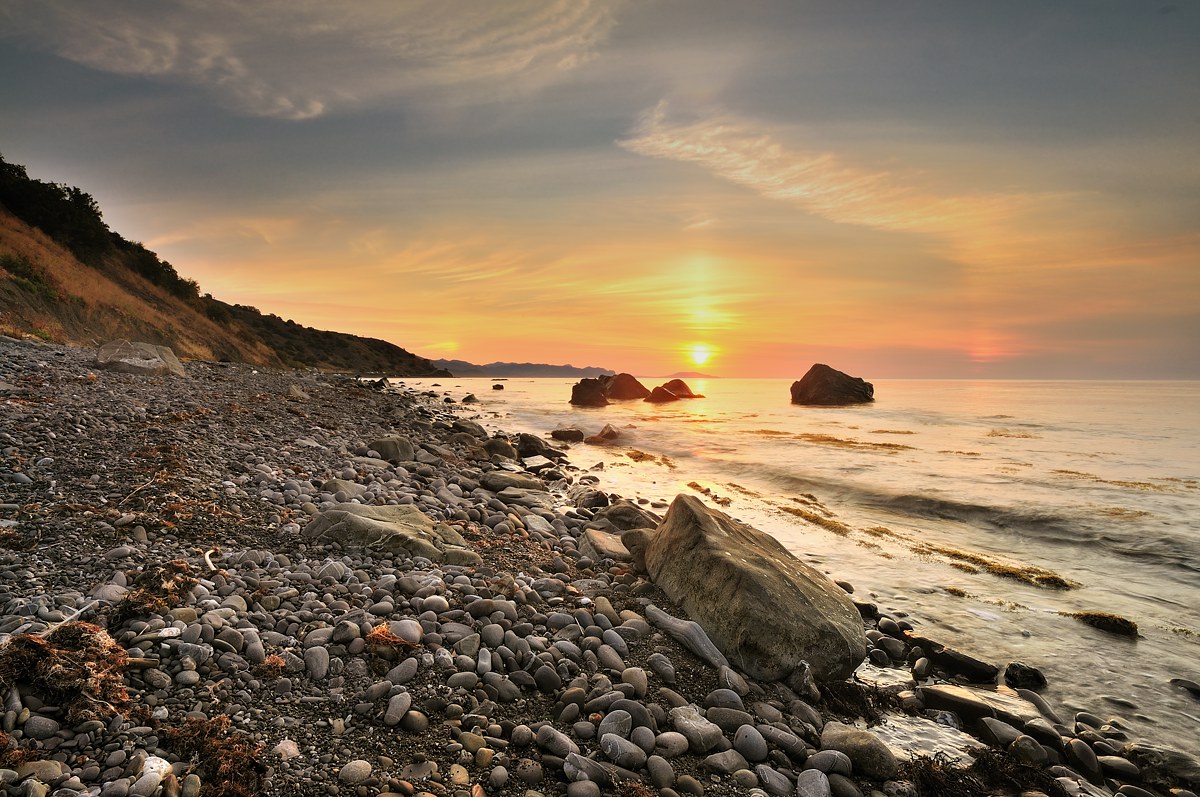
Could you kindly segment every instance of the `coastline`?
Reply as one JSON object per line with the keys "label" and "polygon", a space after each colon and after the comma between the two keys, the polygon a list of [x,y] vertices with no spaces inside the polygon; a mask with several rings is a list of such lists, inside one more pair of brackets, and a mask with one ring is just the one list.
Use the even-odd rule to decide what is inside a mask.
{"label": "coastline", "polygon": [[[12,789],[35,780],[58,794],[240,793],[222,786],[221,765],[237,764],[254,794],[396,793],[597,794],[614,758],[600,748],[597,730],[615,699],[640,703],[657,730],[647,750],[667,763],[627,769],[659,794],[777,792],[784,784],[756,768],[718,772],[703,754],[670,750],[668,711],[679,701],[704,706],[718,689],[733,687],[755,726],[775,727],[764,762],[792,792],[823,743],[818,725],[839,719],[829,699],[809,704],[775,684],[740,683],[706,665],[644,619],[647,602],[682,616],[662,591],[624,566],[593,561],[579,552],[579,538],[593,513],[569,504],[566,481],[527,472],[516,460],[475,460],[468,452],[489,442],[447,409],[440,396],[373,390],[349,378],[189,361],[186,378],[149,378],[95,370],[90,351],[0,340],[3,550],[1,635],[35,635],[72,618],[98,623],[124,652],[128,703],[87,718],[32,688],[6,689],[7,756],[0,777]],[[410,505],[455,529],[483,564],[459,566],[366,551],[304,537],[310,518],[359,491],[362,503]],[[1123,748],[1120,725],[1062,716],[1038,742],[1059,746],[1082,783],[1099,744],[1135,770],[1148,761]],[[479,484],[498,462],[542,483],[549,505],[504,499]],[[1193,761],[1142,766],[1136,782],[1160,795],[1198,774]],[[402,434],[417,445],[412,458],[396,465],[367,456],[368,440]],[[591,629],[614,630],[625,645],[620,673],[585,643]],[[825,774],[845,774],[861,793],[907,794],[899,777],[875,781],[836,762]],[[572,753],[594,763],[592,780],[565,781]],[[1123,767],[1097,759],[1092,794]],[[1072,774],[1043,767],[1045,788],[1066,788]],[[904,682],[907,670],[885,655],[872,657]],[[892,636],[879,618],[867,618],[876,642]],[[650,660],[664,655],[676,673],[668,682]],[[582,473],[566,462],[552,469],[576,482]],[[733,728],[718,745],[736,749]]]}

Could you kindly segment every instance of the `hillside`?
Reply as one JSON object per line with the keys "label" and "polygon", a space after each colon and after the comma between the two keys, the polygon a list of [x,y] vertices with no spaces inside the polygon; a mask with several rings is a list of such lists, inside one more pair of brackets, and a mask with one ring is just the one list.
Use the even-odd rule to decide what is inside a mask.
{"label": "hillside", "polygon": [[570,365],[559,365],[532,363],[497,362],[479,365],[460,360],[442,360],[431,361],[436,367],[446,369],[458,377],[549,377],[572,378],[595,377],[615,374],[612,370],[596,367],[577,367]]}
{"label": "hillside", "polygon": [[23,167],[0,159],[0,335],[31,335],[66,344],[94,346],[119,337],[171,346],[180,356],[194,359],[235,361],[274,367],[303,367],[404,376],[448,376],[430,362],[386,341],[305,327],[251,307],[228,304],[200,291],[197,282],[180,276],[173,267],[137,242],[130,242],[108,228],[94,199],[78,188],[30,179]]}

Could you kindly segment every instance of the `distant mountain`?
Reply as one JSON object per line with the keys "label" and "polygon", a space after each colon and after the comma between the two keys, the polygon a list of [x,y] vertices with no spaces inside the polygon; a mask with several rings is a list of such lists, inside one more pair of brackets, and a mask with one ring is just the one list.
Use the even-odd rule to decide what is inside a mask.
{"label": "distant mountain", "polygon": [[685,372],[677,372],[661,378],[669,379],[673,379],[677,378],[682,379],[718,379],[721,377],[698,372],[689,371]]}
{"label": "distant mountain", "polygon": [[448,360],[442,359],[430,361],[434,367],[447,370],[456,377],[552,377],[565,378],[576,377],[583,378],[587,377],[592,378],[604,375],[614,375],[615,371],[597,367],[577,367],[570,365],[560,365],[529,363],[495,362],[483,365],[479,365],[460,360]]}
{"label": "distant mountain", "polygon": [[96,346],[118,337],[170,346],[183,358],[228,360],[273,367],[305,367],[396,376],[449,376],[446,372],[390,342],[343,333],[315,330],[247,306],[228,304],[201,292],[196,281],[179,276],[175,268],[139,243],[129,241],[108,228],[93,197],[78,188],[31,179],[23,167],[0,159],[0,335],[30,335],[61,343]]}

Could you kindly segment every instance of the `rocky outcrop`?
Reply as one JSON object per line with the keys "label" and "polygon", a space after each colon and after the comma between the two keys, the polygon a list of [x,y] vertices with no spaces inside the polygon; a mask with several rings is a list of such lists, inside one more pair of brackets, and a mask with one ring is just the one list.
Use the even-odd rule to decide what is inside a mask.
{"label": "rocky outcrop", "polygon": [[614,400],[641,399],[649,396],[651,391],[629,373],[620,373],[608,379],[606,391],[607,398]]}
{"label": "rocky outcrop", "polygon": [[117,339],[103,345],[97,351],[95,365],[106,370],[141,375],[162,375],[171,374],[179,376],[186,376],[185,370],[171,348],[144,342],[133,342],[123,339]]}
{"label": "rocky outcrop", "polygon": [[605,445],[619,438],[620,432],[610,424],[606,424],[597,434],[586,437],[583,442],[590,445]]}
{"label": "rocky outcrop", "polygon": [[577,406],[591,406],[596,407],[605,406],[609,403],[606,394],[606,385],[605,380],[598,378],[585,378],[576,383],[572,388],[570,403]]}
{"label": "rocky outcrop", "polygon": [[749,676],[768,681],[786,680],[803,672],[799,662],[806,661],[817,681],[841,680],[849,676],[866,656],[866,640],[860,615],[846,593],[817,570],[799,561],[772,537],[705,506],[698,498],[682,494],[675,499],[663,521],[644,548],[646,567],[652,579],[707,632],[719,649]]}
{"label": "rocky outcrop", "polygon": [[583,442],[585,435],[582,430],[573,427],[551,430],[550,435],[553,439],[565,442]]}
{"label": "rocky outcrop", "polygon": [[805,405],[835,406],[870,402],[874,400],[872,384],[858,377],[853,377],[824,364],[814,364],[802,378],[791,385],[791,403]]}
{"label": "rocky outcrop", "polygon": [[694,393],[686,383],[681,379],[672,379],[664,384],[662,387],[669,391],[678,398],[703,398],[703,395]]}
{"label": "rocky outcrop", "polygon": [[649,396],[643,400],[650,403],[667,403],[677,401],[681,398],[676,395],[663,386],[658,386],[653,389]]}
{"label": "rocky outcrop", "polygon": [[304,527],[302,535],[305,539],[326,542],[335,542],[348,549],[378,548],[392,554],[402,553],[412,556],[423,556],[435,562],[464,565],[478,565],[482,560],[478,554],[466,547],[466,542],[453,528],[443,523],[436,523],[413,505],[371,506],[353,503],[342,503],[321,512]]}

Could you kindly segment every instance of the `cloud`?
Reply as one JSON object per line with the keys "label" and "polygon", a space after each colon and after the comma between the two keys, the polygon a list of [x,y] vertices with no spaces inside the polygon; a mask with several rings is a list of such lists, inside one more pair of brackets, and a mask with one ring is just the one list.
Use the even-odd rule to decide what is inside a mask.
{"label": "cloud", "polygon": [[536,88],[555,80],[587,61],[612,28],[617,0],[516,0],[500,3],[465,0],[363,0],[353,3],[331,3],[324,0],[88,0],[0,0],[0,29],[77,63],[105,72],[177,81],[202,87],[214,93],[222,103],[246,114],[297,120],[398,98],[487,99]]}
{"label": "cloud", "polygon": [[1027,204],[1025,197],[999,194],[942,196],[921,190],[915,176],[865,168],[831,152],[794,150],[752,122],[729,116],[712,116],[687,123],[669,121],[665,100],[644,114],[630,136],[618,142],[625,149],[645,156],[698,164],[719,178],[750,188],[764,197],[789,203],[830,221],[886,229],[925,232],[951,232],[968,225],[992,224],[1009,217]]}

